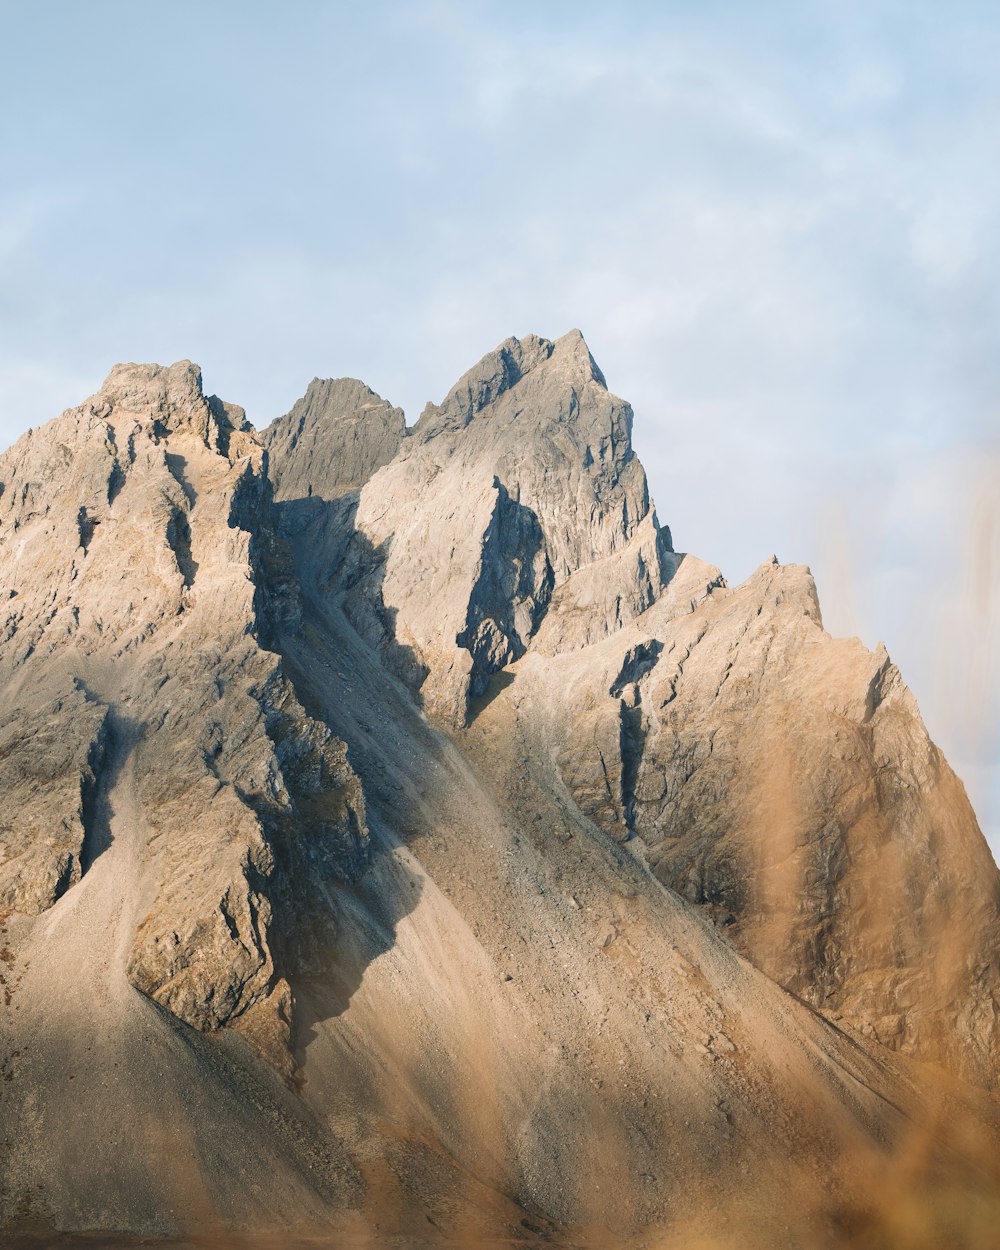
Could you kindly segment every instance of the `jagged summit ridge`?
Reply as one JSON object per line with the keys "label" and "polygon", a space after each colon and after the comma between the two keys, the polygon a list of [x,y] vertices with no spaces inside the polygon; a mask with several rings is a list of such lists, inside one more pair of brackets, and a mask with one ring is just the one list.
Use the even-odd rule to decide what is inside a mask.
{"label": "jagged summit ridge", "polygon": [[[363,799],[340,742],[304,714],[275,654],[267,650],[285,589],[269,517],[271,488],[264,471],[266,455],[240,408],[203,393],[198,367],[182,361],[174,366],[118,365],[97,394],[0,455],[0,577],[6,614],[0,634],[0,673],[5,709],[0,779],[20,800],[3,820],[0,905],[28,914],[48,910],[82,879],[107,847],[98,810],[110,776],[132,773],[143,815],[127,871],[140,903],[121,934],[128,976],[149,996],[198,1027],[218,1027],[271,1000],[271,1015],[262,1032],[287,1033],[285,976],[323,938],[273,903],[279,893],[324,891],[330,872],[355,873],[367,854]],[[319,788],[342,795],[339,815],[306,815]],[[308,864],[316,879],[293,884]],[[288,818],[295,815],[300,833],[289,839]]]}
{"label": "jagged summit ridge", "polygon": [[[647,608],[673,571],[669,532],[658,527],[652,512],[645,474],[631,447],[631,408],[609,392],[581,336],[575,332],[553,342],[533,336],[505,342],[465,376],[440,405],[427,409],[399,452],[361,491],[355,521],[357,536],[349,565],[394,620],[395,641],[411,649],[422,672],[421,688],[426,707],[447,721],[464,720],[471,698],[482,692],[490,676],[520,656],[545,619],[554,595],[581,570],[611,561],[590,588],[592,629],[615,629],[621,620]],[[573,645],[566,630],[561,645]]]}
{"label": "jagged summit ridge", "polygon": [[226,442],[231,432],[247,433],[253,430],[241,406],[226,403],[214,395],[204,395],[201,368],[184,359],[169,366],[125,363],[114,366],[99,390],[87,403],[94,412],[116,421],[124,414],[131,414],[141,420],[153,420],[166,432],[188,422],[211,446]]}
{"label": "jagged summit ridge", "polygon": [[809,570],[768,560],[737,588],[697,557],[673,552],[631,444],[631,418],[578,334],[506,340],[406,431],[403,414],[356,379],[315,379],[291,411],[258,436],[237,407],[205,395],[194,364],[118,366],[98,394],[0,455],[0,966],[6,1155],[0,1178],[0,1218],[88,1228],[177,1229],[193,1193],[223,1223],[260,1228],[359,1216],[366,1230],[398,1206],[401,1222],[466,1245],[473,1224],[494,1241],[560,1240],[559,1224],[614,1225],[630,1234],[739,1200],[768,1245],[787,1243],[788,1195],[839,1213],[861,1190],[859,1175],[893,1179],[891,1151],[919,1112],[918,1076],[942,1064],[949,1094],[975,1122],[996,1079],[1000,882],[964,797],[887,653],[827,636]]}
{"label": "jagged summit ridge", "polygon": [[113,408],[154,417],[175,413],[187,415],[205,406],[207,401],[203,391],[203,381],[201,368],[189,360],[181,360],[167,367],[152,363],[120,363],[113,366],[99,390],[90,402],[103,398]]}
{"label": "jagged summit ridge", "polygon": [[[315,590],[341,600],[355,624],[418,689],[427,709],[447,723],[462,722],[491,675],[518,657],[541,627],[553,598],[579,569],[590,570],[560,598],[560,627],[548,632],[548,645],[558,648],[607,631],[648,606],[675,566],[668,531],[657,525],[643,471],[631,447],[631,408],[611,393],[578,330],[554,342],[535,336],[507,340],[477,364],[407,434],[401,414],[357,382],[315,382],[291,412],[263,435],[286,534],[315,545],[312,564],[323,569]],[[582,601],[589,609],[585,625],[576,609]]]}
{"label": "jagged summit ridge", "polygon": [[[997,876],[964,795],[930,743],[915,704],[886,655],[826,636],[812,575],[770,556],[741,588],[730,589],[716,568],[670,550],[669,535],[657,527],[641,466],[631,448],[631,409],[610,393],[578,332],[553,342],[536,336],[508,340],[467,373],[439,405],[430,406],[394,458],[362,487],[338,564],[317,586],[417,689],[426,710],[443,725],[466,724],[504,672],[503,705],[525,710],[522,733],[559,760],[561,776],[585,814],[618,839],[642,841],[654,874],[712,917],[733,943],[782,985],[890,1045],[940,1058],[960,1035],[965,1070],[990,1083],[996,1039],[997,984],[974,973],[999,937]],[[960,896],[978,919],[968,934],[947,944],[934,940]],[[920,906],[908,904],[913,878],[898,866],[916,854],[926,873]],[[872,904],[869,881],[879,878],[886,914]],[[921,793],[918,813],[906,796]]]}
{"label": "jagged summit ridge", "polygon": [[593,358],[580,330],[574,329],[554,342],[532,334],[520,339],[513,337],[507,339],[460,378],[440,404],[428,404],[415,428],[418,433],[429,436],[440,427],[450,428],[466,424],[534,370],[555,356],[557,365],[578,382],[592,381],[607,389],[606,380]]}

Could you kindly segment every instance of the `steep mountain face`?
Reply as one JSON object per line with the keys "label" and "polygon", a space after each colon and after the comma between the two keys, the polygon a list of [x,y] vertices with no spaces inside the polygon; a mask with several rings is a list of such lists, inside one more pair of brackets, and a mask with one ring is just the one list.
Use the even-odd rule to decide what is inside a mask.
{"label": "steep mountain face", "polygon": [[890,1047],[946,1063],[991,1089],[997,1083],[999,891],[995,866],[961,786],[927,735],[913,698],[882,647],[873,655],[856,640],[832,640],[821,627],[815,589],[807,569],[768,562],[736,590],[711,581],[711,572],[685,561],[663,599],[612,641],[587,655],[526,656],[506,694],[539,751],[556,752],[562,777],[582,810],[620,841],[636,840],[656,877],[710,915],[721,933],[770,977],[829,1016]]}
{"label": "steep mountain face", "polygon": [[169,368],[120,365],[93,399],[26,438],[0,459],[0,574],[7,611],[0,662],[4,715],[0,783],[6,795],[0,887],[3,910],[36,915],[63,897],[109,848],[107,792],[124,773],[132,777],[142,818],[131,903],[136,907],[127,960],[128,975],[139,989],[196,1027],[220,1027],[254,1011],[270,1013],[267,1030],[287,1034],[287,969],[319,959],[335,928],[325,892],[332,874],[357,875],[367,860],[363,799],[340,742],[302,712],[275,656],[262,648],[280,578],[272,570],[282,557],[262,523],[270,490],[261,449],[239,409],[203,395],[196,367],[183,363]]}
{"label": "steep mountain face", "polygon": [[343,580],[356,598],[380,608],[368,614],[368,637],[407,650],[410,663],[404,668],[429,714],[445,725],[464,725],[472,698],[484,693],[489,677],[523,655],[555,602],[574,595],[574,576],[586,566],[587,637],[600,637],[647,608],[673,569],[669,533],[658,528],[651,509],[645,475],[631,447],[631,408],[611,394],[578,331],[554,343],[534,337],[508,340],[459,381],[440,406],[429,406],[393,461],[377,473],[361,491]]}
{"label": "steep mountain face", "polygon": [[363,383],[353,379],[314,380],[289,413],[273,422],[260,439],[269,452],[270,475],[276,500],[292,500],[313,496],[329,502],[362,487],[375,471],[394,458],[406,433],[403,412],[380,398]]}
{"label": "steep mountain face", "polygon": [[631,445],[631,409],[610,393],[580,334],[506,341],[406,432],[401,413],[356,380],[314,381],[293,410],[258,437],[239,409],[203,394],[195,366],[118,366],[97,395],[0,455],[0,905],[4,1122],[0,1218],[74,1228],[334,1227],[473,1243],[481,1236],[578,1245],[576,1227],[670,1228],[686,1245],[731,1217],[744,1245],[813,1244],[896,1182],[938,1184],[995,1156],[998,876],[966,800],[887,655],[826,635],[809,571],[769,562],[735,589],[709,564],[671,550]]}
{"label": "steep mountain face", "polygon": [[733,944],[779,983],[828,1014],[891,1047],[951,1063],[982,1084],[995,1085],[1000,983],[994,955],[1000,943],[1000,880],[961,786],[929,739],[914,701],[886,654],[826,635],[809,570],[767,563],[739,589],[729,589],[716,568],[672,552],[669,533],[659,529],[630,439],[631,411],[610,392],[577,332],[557,341],[509,340],[465,376],[438,407],[429,407],[394,459],[363,487],[340,571],[325,580],[353,620],[366,610],[368,640],[405,651],[404,671],[440,724],[459,725],[503,684],[539,757],[554,755],[579,809],[618,840],[639,839],[657,878],[706,910]]}

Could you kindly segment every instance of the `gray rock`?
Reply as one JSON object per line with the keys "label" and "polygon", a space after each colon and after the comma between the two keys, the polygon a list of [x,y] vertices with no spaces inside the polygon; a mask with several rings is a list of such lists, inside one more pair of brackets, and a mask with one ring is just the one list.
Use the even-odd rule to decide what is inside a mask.
{"label": "gray rock", "polygon": [[610,393],[581,336],[576,330],[554,343],[535,337],[508,340],[459,381],[440,406],[429,406],[393,461],[374,476],[361,492],[349,585],[390,617],[393,640],[413,652],[425,707],[445,724],[463,724],[470,699],[483,693],[491,675],[520,657],[542,625],[554,596],[580,569],[590,569],[588,589],[577,587],[576,598],[600,599],[604,609],[588,619],[588,630],[601,634],[648,607],[671,573],[669,532],[659,529],[651,512],[645,475],[631,447],[632,409]]}
{"label": "gray rock", "polygon": [[[942,1061],[989,1085],[995,1081],[998,987],[989,954],[999,936],[1000,882],[967,800],[927,736],[914,701],[885,654],[826,636],[809,572],[767,561],[746,584],[731,591],[717,569],[671,550],[668,532],[658,526],[630,439],[631,411],[611,394],[578,332],[553,343],[535,337],[508,340],[460,380],[441,404],[428,408],[394,459],[368,481],[335,542],[314,531],[308,565],[321,565],[323,546],[337,553],[313,588],[341,606],[360,632],[416,688],[429,715],[447,728],[462,725],[498,692],[501,673],[540,756],[554,758],[582,813],[621,842],[640,837],[655,875],[715,920],[727,939],[781,985],[888,1046]],[[967,930],[949,919],[965,908],[976,920]]]}
{"label": "gray rock", "polygon": [[351,491],[359,490],[379,468],[393,459],[406,433],[403,412],[380,398],[363,383],[353,379],[315,379],[287,415],[276,419],[260,436],[269,453],[269,474],[274,486],[275,499],[281,501],[316,497],[323,500],[334,500]]}
{"label": "gray rock", "polygon": [[[1000,941],[1000,880],[963,789],[928,736],[914,700],[882,646],[873,655],[856,640],[834,640],[822,628],[815,588],[807,569],[767,562],[740,587],[729,589],[686,561],[666,597],[610,645],[522,667],[509,691],[513,700],[524,683],[524,720],[543,719],[555,735],[561,772],[582,810],[618,840],[641,839],[654,875],[714,919],[727,939],[773,979],[815,1007],[891,1047],[942,1063],[987,1086],[996,1082],[1000,986],[991,953]],[[685,579],[694,581],[701,598],[690,599]],[[538,710],[548,700],[559,712]]]}

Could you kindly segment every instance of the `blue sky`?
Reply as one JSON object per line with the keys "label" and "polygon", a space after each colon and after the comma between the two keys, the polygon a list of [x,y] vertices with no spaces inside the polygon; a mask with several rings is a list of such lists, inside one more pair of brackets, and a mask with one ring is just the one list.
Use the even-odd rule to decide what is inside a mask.
{"label": "blue sky", "polygon": [[94,391],[114,361],[196,359],[211,390],[243,404],[259,425],[288,408],[312,376],[358,375],[415,417],[473,362],[508,334],[582,328],[612,387],[635,405],[636,443],[677,546],[713,560],[736,582],[771,553],[813,566],[830,630],[887,642],[1000,851],[1000,515],[1000,75],[1000,13],[993,4],[792,3],[518,4],[134,3],[0,2],[0,445]]}

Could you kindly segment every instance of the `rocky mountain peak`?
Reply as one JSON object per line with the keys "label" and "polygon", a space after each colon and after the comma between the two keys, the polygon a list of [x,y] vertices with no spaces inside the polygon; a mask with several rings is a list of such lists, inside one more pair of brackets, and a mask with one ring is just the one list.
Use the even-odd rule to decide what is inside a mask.
{"label": "rocky mountain peak", "polygon": [[[520,338],[511,337],[485,356],[454,385],[440,405],[428,404],[414,431],[419,439],[429,439],[444,430],[453,430],[469,424],[479,413],[488,413],[492,420],[497,413],[496,401],[532,374],[544,375],[535,379],[540,385],[582,390],[590,383],[606,390],[605,378],[592,356],[581,332],[575,328],[554,342],[533,334]],[[569,404],[560,414],[564,419],[578,416],[581,410],[578,405]]]}
{"label": "rocky mountain peak", "polygon": [[260,435],[270,457],[270,474],[277,501],[314,497],[331,500],[362,487],[375,472],[394,457],[406,433],[403,411],[391,405],[362,382],[353,378],[327,379],[314,378],[304,394],[286,415],[277,419]]}
{"label": "rocky mountain peak", "polygon": [[632,408],[609,392],[579,330],[553,341],[534,335],[506,340],[461,378],[441,404],[427,409],[394,458],[362,488],[356,513],[351,576],[369,586],[370,622],[389,612],[429,709],[449,721],[466,718],[470,699],[483,690],[491,675],[523,654],[564,584],[580,574],[588,585],[574,601],[588,603],[586,628],[568,627],[573,613],[564,616],[564,628],[550,635],[550,645],[571,647],[611,630],[650,605],[672,572],[670,533],[656,525],[644,471],[631,446]]}
{"label": "rocky mountain peak", "polygon": [[[120,364],[94,397],[21,440],[0,457],[0,579],[6,597],[0,624],[0,788],[18,798],[16,824],[0,816],[0,907],[29,914],[49,909],[87,875],[109,846],[98,796],[120,769],[136,770],[144,820],[132,832],[129,868],[134,908],[121,937],[131,984],[199,1028],[241,1019],[266,1000],[266,1046],[288,1033],[282,967],[306,958],[326,920],[312,934],[271,914],[276,893],[311,891],[365,853],[363,802],[340,743],[303,712],[275,654],[265,649],[287,588],[282,550],[273,533],[264,451],[240,408],[203,393],[199,369],[187,360],[171,366]],[[301,804],[303,820],[291,842],[285,829]],[[46,729],[53,715],[59,718],[58,735]],[[43,742],[32,756],[23,744]]]}
{"label": "rocky mountain peak", "polygon": [[201,368],[188,360],[182,360],[168,366],[151,363],[118,363],[112,368],[96,396],[104,399],[114,407],[140,414],[155,414],[165,416],[176,413],[189,413],[203,405],[205,401]]}
{"label": "rocky mountain peak", "polygon": [[529,335],[522,339],[511,337],[487,354],[458,380],[439,405],[428,404],[415,428],[421,438],[427,438],[442,429],[454,429],[466,425],[480,412],[509,390],[540,363],[551,356],[553,347],[550,342],[535,335]]}
{"label": "rocky mountain peak", "polygon": [[[631,444],[631,408],[608,389],[579,331],[555,339],[509,339],[483,359],[407,434],[401,412],[356,379],[315,379],[289,413],[256,437],[239,408],[204,394],[196,365],[119,365],[96,395],[0,454],[0,1062],[5,1117],[0,1222],[161,1232],[200,1210],[257,1230],[358,1213],[365,1235],[399,1199],[399,1227],[441,1229],[441,1244],[577,1244],[568,1226],[622,1228],[630,1245],[684,1210],[750,1200],[766,1246],[813,1243],[787,1234],[788,1195],[840,1217],[863,1172],[898,1179],[899,1160],[931,1159],[954,1104],[956,1157],[982,1128],[985,1160],[998,1157],[991,1110],[1000,1046],[1000,880],[967,801],[886,651],[826,634],[810,570],[768,559],[738,587],[697,557],[673,552]],[[496,1236],[470,1236],[463,1203],[481,1201]]]}
{"label": "rocky mountain peak", "polygon": [[605,376],[592,355],[581,330],[574,328],[555,341],[553,345],[553,357],[561,366],[578,378],[594,382],[607,390]]}
{"label": "rocky mountain peak", "polygon": [[[84,410],[103,419],[115,428],[130,420],[151,429],[155,438],[161,439],[180,429],[190,429],[210,448],[228,454],[232,434],[252,435],[252,429],[242,407],[204,393],[200,367],[186,359],[167,366],[151,363],[121,363],[114,366],[97,393],[83,406]],[[240,450],[245,451],[248,445],[246,438],[240,438]]]}

